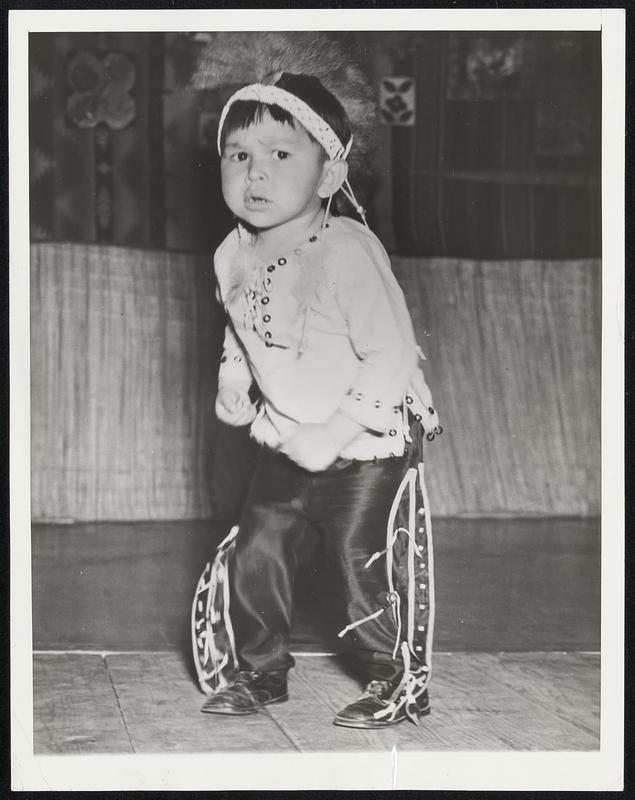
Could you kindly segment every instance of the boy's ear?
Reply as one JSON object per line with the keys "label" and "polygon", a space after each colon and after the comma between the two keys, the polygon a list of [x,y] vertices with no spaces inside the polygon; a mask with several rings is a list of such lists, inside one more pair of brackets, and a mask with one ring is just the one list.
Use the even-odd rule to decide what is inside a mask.
{"label": "boy's ear", "polygon": [[320,198],[325,199],[335,194],[340,188],[346,179],[348,171],[348,163],[342,159],[328,160],[323,164],[323,174],[322,181],[318,188],[318,194]]}

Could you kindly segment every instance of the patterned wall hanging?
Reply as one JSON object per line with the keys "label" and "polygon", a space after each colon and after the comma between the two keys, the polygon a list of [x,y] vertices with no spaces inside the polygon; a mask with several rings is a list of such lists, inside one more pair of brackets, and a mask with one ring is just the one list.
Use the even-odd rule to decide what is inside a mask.
{"label": "patterned wall hanging", "polygon": [[448,44],[448,69],[446,97],[450,100],[462,100],[483,101],[520,99],[530,87],[533,74],[533,53],[529,37],[525,33],[503,31],[503,32],[456,33],[450,34]]}
{"label": "patterned wall hanging", "polygon": [[136,100],[131,93],[135,86],[136,72],[134,61],[127,54],[120,52],[110,52],[104,53],[85,50],[73,54],[69,59],[66,72],[67,82],[66,116],[73,126],[94,131],[95,158],[95,226],[97,242],[113,242],[113,173],[112,132],[122,130],[134,122],[137,112]]}
{"label": "patterned wall hanging", "polygon": [[413,126],[415,122],[415,80],[411,77],[383,77],[380,82],[379,100],[380,104],[380,116],[383,123],[388,125],[405,126]]}

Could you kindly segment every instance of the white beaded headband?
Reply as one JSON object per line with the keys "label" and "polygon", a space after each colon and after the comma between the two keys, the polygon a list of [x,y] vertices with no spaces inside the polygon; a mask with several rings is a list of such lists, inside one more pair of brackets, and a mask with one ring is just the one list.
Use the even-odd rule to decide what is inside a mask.
{"label": "white beaded headband", "polygon": [[227,114],[232,104],[240,100],[244,101],[253,100],[267,104],[275,104],[288,112],[304,126],[325,150],[330,159],[345,159],[350,151],[353,139],[352,134],[345,147],[329,124],[305,102],[295,95],[277,86],[256,83],[241,88],[230,97],[224,107],[219,120],[217,143],[219,155],[222,151],[221,141],[223,129]]}

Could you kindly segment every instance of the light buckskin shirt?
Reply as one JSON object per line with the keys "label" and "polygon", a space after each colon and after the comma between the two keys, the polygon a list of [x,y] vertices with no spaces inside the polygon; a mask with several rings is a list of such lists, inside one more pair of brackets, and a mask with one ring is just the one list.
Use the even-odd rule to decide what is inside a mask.
{"label": "light buckskin shirt", "polygon": [[338,410],[366,427],[341,453],[341,458],[363,460],[403,455],[407,428],[401,408],[403,401],[414,402],[407,390],[419,373],[419,389],[414,408],[424,414],[424,427],[438,423],[425,382],[417,366],[419,354],[403,293],[392,272],[388,256],[377,237],[364,226],[346,217],[333,217],[323,232],[310,236],[304,244],[263,264],[255,260],[250,233],[240,226],[231,232],[214,254],[219,298],[229,315],[219,373],[219,387],[230,386],[247,390],[255,380],[263,399],[250,429],[253,439],[275,450],[302,423],[323,423]]}

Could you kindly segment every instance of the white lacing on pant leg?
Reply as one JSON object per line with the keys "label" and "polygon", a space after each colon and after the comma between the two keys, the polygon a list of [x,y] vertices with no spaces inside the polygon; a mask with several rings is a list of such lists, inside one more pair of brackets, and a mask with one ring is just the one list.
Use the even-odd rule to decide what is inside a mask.
{"label": "white lacing on pant leg", "polygon": [[234,634],[230,614],[230,591],[229,589],[228,566],[225,562],[225,573],[223,585],[223,597],[224,601],[223,606],[223,613],[224,621],[229,641],[232,656],[235,664],[238,660],[237,657]]}
{"label": "white lacing on pant leg", "polygon": [[408,537],[407,565],[408,575],[408,605],[407,636],[408,646],[413,650],[414,630],[415,590],[414,557],[415,545],[414,535],[416,522],[416,485],[417,471],[413,470],[412,480],[409,483],[409,514],[408,527],[412,535]]}
{"label": "white lacing on pant leg", "polygon": [[223,685],[222,672],[229,659],[228,654],[221,651],[217,646],[214,634],[214,624],[220,620],[216,610],[216,599],[219,586],[223,585],[225,574],[223,561],[224,553],[219,553],[213,565],[210,580],[210,589],[208,593],[206,608],[206,635],[204,664],[209,664],[212,668],[202,670],[201,676],[204,682],[203,687],[206,692],[213,692],[213,687],[206,682],[216,679],[217,688]]}
{"label": "white lacing on pant leg", "polygon": [[[210,694],[215,688],[208,683],[215,679],[218,688],[222,687],[224,680],[222,672],[229,662],[231,656],[235,665],[237,661],[234,635],[229,614],[229,584],[227,578],[227,562],[229,555],[229,548],[238,534],[238,526],[234,526],[218,547],[216,556],[211,566],[207,565],[203,575],[210,569],[209,578],[205,583],[202,579],[197,587],[197,594],[207,589],[206,605],[204,614],[205,630],[198,633],[194,624],[196,607],[200,600],[196,600],[192,610],[193,636],[198,636],[197,643],[204,639],[202,662],[196,657],[195,662],[200,686],[205,693]],[[223,591],[223,603],[222,616],[230,646],[230,652],[223,652],[217,645],[214,634],[214,624],[221,620],[215,607],[219,588]]]}
{"label": "white lacing on pant leg", "polygon": [[220,543],[217,548],[217,552],[221,552],[225,550],[231,544],[238,534],[239,530],[239,525],[234,525],[231,529],[228,535]]}
{"label": "white lacing on pant leg", "polygon": [[[398,510],[399,505],[406,487],[411,482],[413,474],[416,476],[416,468],[411,468],[407,472],[398,488],[390,510],[387,526],[387,535],[386,533],[387,546],[385,550],[375,554],[369,559],[365,565],[365,569],[384,552],[386,553],[387,563],[388,596],[391,600],[388,604],[369,615],[346,626],[343,630],[338,633],[338,637],[342,637],[349,631],[369,620],[377,617],[394,604],[393,598],[397,593],[394,588],[394,584],[392,574],[392,548],[398,532],[405,529],[400,528],[393,530]],[[395,622],[397,622],[396,614],[395,616]]]}
{"label": "white lacing on pant leg", "polygon": [[338,633],[338,637],[341,638],[348,632],[354,629],[360,625],[370,620],[374,619],[383,614],[386,609],[391,605],[387,604],[374,612],[348,625]]}
{"label": "white lacing on pant leg", "polygon": [[[227,653],[221,654],[219,651],[215,650],[215,659],[213,662],[214,665],[212,670],[201,669],[199,678],[203,683],[201,684],[205,693],[208,694],[213,694],[215,690],[210,686],[208,682],[217,677],[222,675],[222,671],[229,661],[229,657]],[[217,689],[223,688],[226,683],[224,679],[219,679]]]}
{"label": "white lacing on pant leg", "polygon": [[384,708],[374,713],[373,716],[379,719],[388,715],[392,720],[403,703],[405,698],[404,691],[406,687],[408,679],[410,664],[410,654],[408,648],[407,643],[403,642],[401,646],[401,651],[404,668],[401,680],[393,692],[390,703]]}
{"label": "white lacing on pant leg", "polygon": [[406,641],[401,644],[401,650],[404,667],[403,677],[391,696],[389,704],[373,714],[374,718],[379,719],[387,717],[392,721],[403,707],[409,719],[418,725],[419,708],[417,702],[427,685],[427,674],[420,670],[416,673],[411,670],[410,659],[410,652]]}
{"label": "white lacing on pant leg", "polygon": [[392,659],[395,660],[399,647],[399,643],[401,639],[402,624],[401,609],[401,600],[400,596],[398,592],[394,592],[396,603],[397,631],[395,642],[392,654]]}
{"label": "white lacing on pant leg", "polygon": [[392,548],[396,540],[397,536],[400,532],[406,533],[408,536],[410,533],[407,528],[399,527],[394,530],[394,531],[388,542],[387,547],[380,551],[375,552],[368,560],[365,564],[363,568],[368,568],[372,563],[383,555],[387,554],[388,550]]}
{"label": "white lacing on pant leg", "polygon": [[[191,611],[191,623],[192,643],[195,665],[199,682],[202,687],[202,663],[206,663],[209,653],[209,649],[206,626],[207,615],[206,611],[199,620],[202,623],[203,631],[197,624],[196,616],[202,612],[202,602],[198,596],[204,591],[208,590],[208,604],[209,602],[209,588],[210,584],[209,579],[205,581],[205,577],[209,569],[211,572],[211,563],[208,561],[200,578],[195,591],[195,599]],[[198,655],[199,647],[203,649],[202,662]]]}
{"label": "white lacing on pant leg", "polygon": [[429,607],[428,622],[426,637],[426,651],[425,660],[429,673],[431,672],[432,654],[432,646],[435,618],[435,591],[434,568],[434,559],[432,533],[431,518],[427,489],[424,477],[424,464],[419,462],[418,469],[419,484],[423,502],[427,546],[428,578]]}
{"label": "white lacing on pant leg", "polygon": [[386,540],[387,544],[386,559],[386,573],[390,592],[394,592],[393,571],[393,548],[397,535],[401,528],[393,534],[396,519],[400,503],[407,486],[410,484],[416,471],[414,468],[409,468],[403,478],[398,488],[392,503],[387,526],[387,535]]}
{"label": "white lacing on pant leg", "polygon": [[[419,709],[417,701],[427,687],[431,673],[432,642],[434,622],[434,582],[431,522],[428,496],[424,476],[424,466],[420,462],[417,467],[408,470],[397,491],[389,515],[386,538],[386,548],[373,554],[365,564],[366,569],[382,555],[386,555],[386,566],[389,589],[387,605],[361,619],[350,624],[337,635],[341,637],[350,630],[381,615],[389,606],[393,606],[393,611],[397,625],[397,635],[392,657],[396,658],[399,648],[403,664],[402,678],[392,694],[389,704],[374,715],[378,719],[388,717],[393,720],[403,707],[409,719],[418,724]],[[414,653],[415,590],[415,555],[421,555],[423,547],[416,542],[416,528],[417,486],[421,494],[424,517],[427,550],[429,603],[424,664],[420,664],[420,658]],[[400,533],[408,536],[407,565],[407,580],[408,612],[406,638],[402,641],[401,597],[395,589],[392,575],[393,565],[393,548]],[[405,493],[408,488],[408,527],[394,527],[399,506]],[[413,667],[411,655],[416,659],[417,665]]]}

